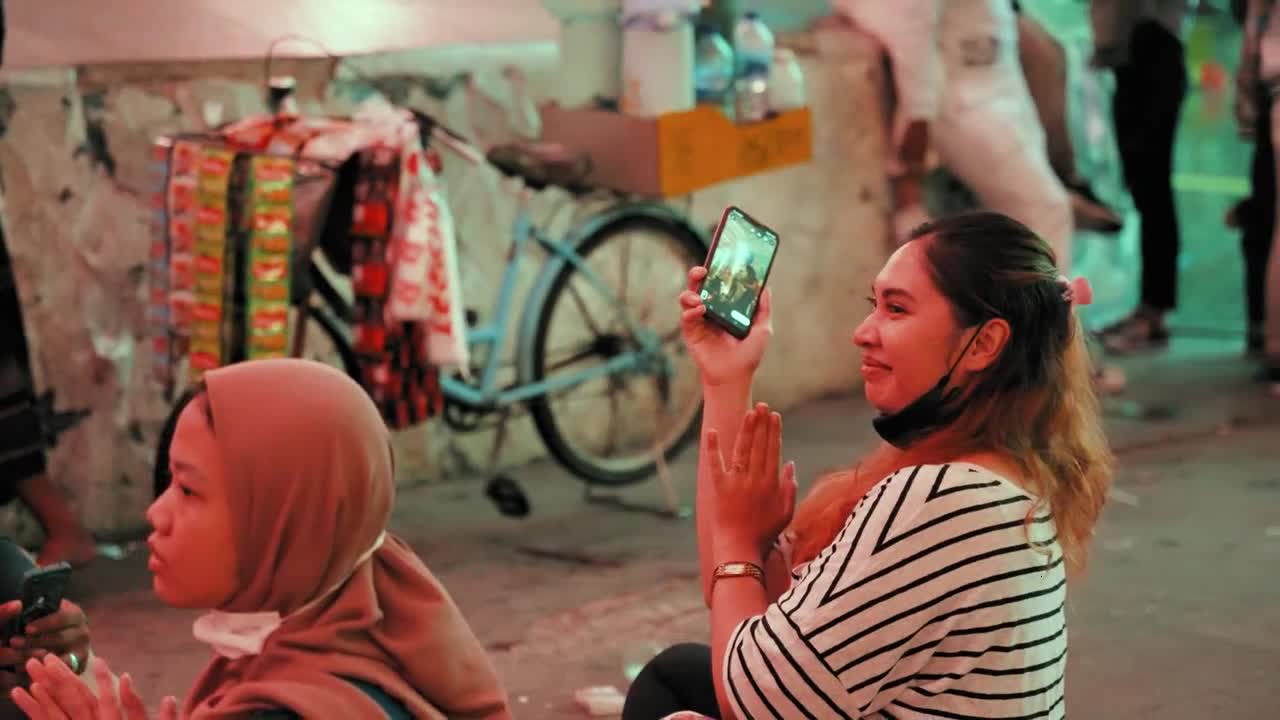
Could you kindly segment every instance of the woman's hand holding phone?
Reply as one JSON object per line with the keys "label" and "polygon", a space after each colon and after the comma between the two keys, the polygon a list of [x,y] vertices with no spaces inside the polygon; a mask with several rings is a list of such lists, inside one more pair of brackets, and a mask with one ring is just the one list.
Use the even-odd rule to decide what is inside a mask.
{"label": "woman's hand holding phone", "polygon": [[[90,655],[90,639],[86,615],[80,607],[64,599],[59,610],[50,615],[32,622],[24,633],[10,638],[4,644],[0,644],[0,691],[8,691],[26,680],[24,666],[29,659],[40,658],[53,654],[65,662],[70,654],[76,655],[77,671],[82,671]],[[21,601],[14,601],[0,606],[0,625],[21,614]]]}
{"label": "woman's hand holding phone", "polygon": [[766,288],[761,297],[750,332],[745,339],[739,340],[705,319],[706,307],[700,296],[700,290],[707,273],[706,267],[696,266],[690,270],[688,288],[678,297],[682,308],[681,325],[683,338],[691,356],[699,368],[704,388],[750,383],[762,360],[773,331],[771,319],[771,292]]}

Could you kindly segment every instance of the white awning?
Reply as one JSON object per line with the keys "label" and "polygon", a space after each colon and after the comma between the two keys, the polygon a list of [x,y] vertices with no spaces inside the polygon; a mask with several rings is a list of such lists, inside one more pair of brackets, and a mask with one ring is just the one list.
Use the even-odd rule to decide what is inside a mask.
{"label": "white awning", "polygon": [[[537,0],[8,0],[5,4],[7,32],[3,65],[9,69],[95,64],[248,59],[263,58],[274,39],[292,33],[317,40],[335,55],[345,56],[459,44],[481,44],[555,40],[559,25]],[[326,54],[309,42],[291,41],[278,44],[276,55],[283,57],[317,57]]]}

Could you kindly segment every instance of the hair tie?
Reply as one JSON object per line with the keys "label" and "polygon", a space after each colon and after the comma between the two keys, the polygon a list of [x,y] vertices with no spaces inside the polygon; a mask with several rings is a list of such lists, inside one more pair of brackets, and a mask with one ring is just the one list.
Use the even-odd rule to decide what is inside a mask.
{"label": "hair tie", "polygon": [[1093,298],[1091,286],[1085,277],[1080,277],[1070,280],[1064,275],[1058,275],[1057,282],[1062,290],[1062,298],[1066,303],[1076,306],[1086,306],[1091,304]]}

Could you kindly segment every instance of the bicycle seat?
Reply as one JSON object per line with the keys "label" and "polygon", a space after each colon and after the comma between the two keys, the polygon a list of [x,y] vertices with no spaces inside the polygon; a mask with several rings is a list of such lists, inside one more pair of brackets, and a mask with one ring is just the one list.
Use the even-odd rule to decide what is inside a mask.
{"label": "bicycle seat", "polygon": [[594,189],[586,182],[592,168],[589,156],[571,150],[560,144],[544,143],[511,143],[494,146],[486,154],[486,160],[507,177],[520,178],[526,185],[535,190],[541,190],[552,186],[561,188],[575,194],[583,194]]}

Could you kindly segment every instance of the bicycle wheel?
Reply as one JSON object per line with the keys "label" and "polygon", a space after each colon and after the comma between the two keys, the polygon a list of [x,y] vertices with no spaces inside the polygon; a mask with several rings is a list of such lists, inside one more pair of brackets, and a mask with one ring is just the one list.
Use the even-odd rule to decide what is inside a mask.
{"label": "bicycle wheel", "polygon": [[[531,359],[534,382],[554,379],[558,373],[577,373],[643,347],[641,334],[656,342],[659,352],[645,356],[648,362],[639,369],[606,375],[530,401],[529,408],[537,430],[552,456],[590,485],[618,486],[639,482],[654,473],[658,456],[671,459],[697,435],[702,406],[700,377],[680,338],[677,296],[686,285],[688,269],[704,260],[706,249],[699,236],[680,223],[640,214],[622,217],[583,241],[578,250],[585,264],[610,286],[618,302],[604,294],[570,263],[554,279],[539,311]],[[633,323],[623,322],[623,310]]]}

